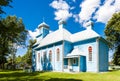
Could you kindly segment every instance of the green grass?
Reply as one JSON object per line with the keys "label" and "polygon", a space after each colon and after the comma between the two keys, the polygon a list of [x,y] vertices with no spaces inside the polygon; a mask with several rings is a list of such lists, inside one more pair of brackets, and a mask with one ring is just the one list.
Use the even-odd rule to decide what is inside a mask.
{"label": "green grass", "polygon": [[0,71],[0,81],[9,81],[7,80],[12,81],[120,81],[120,71],[113,71],[102,73],[87,73],[89,72],[84,73],[80,72],[82,73],[70,73],[54,72],[38,72],[30,73],[26,73],[22,71]]}

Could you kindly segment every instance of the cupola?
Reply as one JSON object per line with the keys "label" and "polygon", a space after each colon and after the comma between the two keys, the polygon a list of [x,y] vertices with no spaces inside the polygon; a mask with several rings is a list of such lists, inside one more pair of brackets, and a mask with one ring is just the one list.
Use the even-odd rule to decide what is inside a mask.
{"label": "cupola", "polygon": [[59,29],[65,28],[66,22],[65,20],[61,20],[57,23],[59,24]]}
{"label": "cupola", "polygon": [[93,29],[93,23],[94,22],[90,21],[86,23],[86,28],[87,30],[92,29]]}

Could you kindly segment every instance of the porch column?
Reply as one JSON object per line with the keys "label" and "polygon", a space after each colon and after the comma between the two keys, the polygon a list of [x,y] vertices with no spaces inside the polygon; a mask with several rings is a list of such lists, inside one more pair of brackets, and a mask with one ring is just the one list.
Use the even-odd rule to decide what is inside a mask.
{"label": "porch column", "polygon": [[99,38],[96,39],[97,45],[97,52],[96,57],[97,61],[96,59],[97,66],[96,64],[97,68],[96,67],[98,73],[99,71]]}
{"label": "porch column", "polygon": [[80,73],[80,55],[78,58],[78,63],[79,71]]}
{"label": "porch column", "polygon": [[68,57],[68,68],[69,70],[70,63],[70,59]]}

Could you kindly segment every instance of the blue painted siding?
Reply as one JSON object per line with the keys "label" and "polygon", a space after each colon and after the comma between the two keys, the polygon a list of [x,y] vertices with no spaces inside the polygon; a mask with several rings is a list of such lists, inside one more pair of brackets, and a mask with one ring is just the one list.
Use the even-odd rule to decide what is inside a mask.
{"label": "blue painted siding", "polygon": [[68,42],[69,41],[64,41],[64,56],[65,56],[72,51],[73,48],[72,43]]}
{"label": "blue painted siding", "polygon": [[[61,43],[56,43],[58,44],[48,47],[44,48],[46,47],[42,48],[41,48],[36,52],[36,56],[39,52],[40,53],[40,57],[39,59],[37,55],[36,60],[40,59],[40,62],[37,61],[36,64],[36,68],[37,72],[39,70],[49,70],[58,71],[62,71],[63,69],[63,47],[62,43],[60,44]],[[57,50],[56,52],[57,48],[61,49],[60,50],[60,57],[59,55],[60,59],[58,62],[57,59]],[[50,63],[49,57],[49,53],[50,49],[52,52],[52,58]],[[46,59],[44,62],[43,56],[44,58],[43,52],[46,52]]]}
{"label": "blue painted siding", "polygon": [[[33,52],[32,59],[32,65],[33,70],[40,71],[44,70],[51,71],[51,70],[54,71],[63,71],[63,65],[68,65],[68,59],[66,58],[62,59],[68,54],[72,52],[71,51],[75,48],[79,48],[80,51],[84,53],[82,57],[81,55],[78,60],[78,58],[76,58],[76,64],[73,64],[73,58],[69,61],[71,61],[72,70],[74,71],[78,71],[77,72],[81,71],[86,72],[84,71],[92,72],[96,72],[98,71],[97,66],[97,64],[99,64],[99,71],[107,71],[108,69],[108,48],[107,44],[106,44],[102,41],[100,39],[99,44],[99,61],[98,61],[97,60],[97,45],[96,38],[94,38],[92,39],[86,40],[73,43],[67,42],[69,41],[64,41],[64,45],[63,42],[63,41],[56,42],[56,43],[45,46],[35,50],[35,52]],[[88,47],[91,46],[92,48],[92,61],[89,61],[89,56]],[[58,47],[60,50],[60,59],[61,60],[57,61],[57,53],[56,51]],[[50,49],[52,52],[52,59],[50,63],[49,57],[49,53]],[[43,57],[43,52],[46,52],[46,60],[44,61]],[[38,53],[40,53],[40,58],[38,58]],[[39,61],[37,60],[40,59]],[[100,63],[96,63],[98,62],[99,62]]]}
{"label": "blue painted siding", "polygon": [[43,35],[42,33],[43,39],[48,33],[49,35],[49,30],[45,28],[43,28]]}
{"label": "blue painted siding", "polygon": [[64,60],[64,65],[68,65],[68,59],[66,57]]}
{"label": "blue painted siding", "polygon": [[43,39],[45,36],[49,34],[49,29],[47,29],[43,27],[39,29],[39,33],[40,33],[37,37],[36,35],[36,39],[39,40]]}
{"label": "blue painted siding", "polygon": [[[86,71],[91,72],[96,72],[97,70],[97,57],[96,59],[97,55],[97,50],[96,39],[94,38],[95,39],[91,39],[77,42],[73,44],[74,48],[79,48],[79,50],[83,52],[86,57]],[[92,61],[89,61],[88,47],[91,46],[92,46],[93,49],[92,54]]]}
{"label": "blue painted siding", "polygon": [[72,66],[73,71],[75,72],[79,72],[79,67],[77,66]]}
{"label": "blue painted siding", "polygon": [[104,42],[100,40],[99,43],[99,69],[100,73],[102,71],[108,71],[108,52],[109,48],[108,47]]}

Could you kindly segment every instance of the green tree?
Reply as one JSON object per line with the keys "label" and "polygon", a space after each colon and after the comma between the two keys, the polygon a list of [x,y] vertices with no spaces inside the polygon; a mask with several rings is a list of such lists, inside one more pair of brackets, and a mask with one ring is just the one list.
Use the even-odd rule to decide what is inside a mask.
{"label": "green tree", "polygon": [[106,28],[104,32],[105,32],[106,38],[109,43],[110,48],[114,49],[115,51],[114,55],[113,56],[113,63],[116,65],[120,65],[120,12],[113,14],[112,18],[109,20],[106,26]]}
{"label": "green tree", "polygon": [[116,49],[113,57],[113,61],[112,62],[116,65],[120,65],[120,44]]}
{"label": "green tree", "polygon": [[30,39],[29,42],[28,48],[26,54],[22,57],[25,64],[26,63],[29,65],[33,64],[32,63],[32,47],[36,42],[36,40],[34,40]]}
{"label": "green tree", "polygon": [[0,0],[0,14],[6,13],[5,12],[4,10],[3,12],[3,7],[9,6],[10,7],[11,7],[10,4],[12,1],[13,0]]}
{"label": "green tree", "polygon": [[9,54],[13,53],[13,50],[18,49],[15,47],[20,46],[25,46],[25,41],[27,37],[27,30],[25,30],[25,27],[23,23],[21,18],[17,18],[16,16],[9,16],[4,19],[1,19],[0,24],[0,50],[1,48],[0,53],[0,58],[1,60],[0,65],[1,63],[3,68],[4,68],[3,65],[5,62],[4,63],[4,58]]}
{"label": "green tree", "polygon": [[19,54],[18,58],[17,56],[15,60],[16,64],[22,62],[22,58]]}

